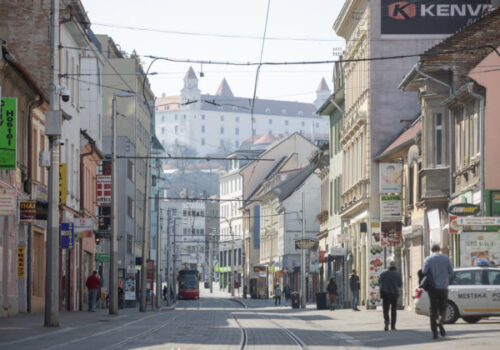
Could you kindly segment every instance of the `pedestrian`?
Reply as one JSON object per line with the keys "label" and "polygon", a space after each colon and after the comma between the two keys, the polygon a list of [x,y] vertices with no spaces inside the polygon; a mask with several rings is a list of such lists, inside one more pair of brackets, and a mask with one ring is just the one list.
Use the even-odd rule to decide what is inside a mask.
{"label": "pedestrian", "polygon": [[335,303],[337,295],[337,286],[335,281],[333,277],[332,276],[329,280],[329,282],[326,289],[328,293],[330,305],[330,311],[333,311],[335,307]]}
{"label": "pedestrian", "polygon": [[355,311],[360,311],[358,308],[359,299],[360,281],[359,277],[357,273],[356,269],[353,269],[351,274],[349,278],[349,284],[352,296],[351,304],[352,306],[352,310]]}
{"label": "pedestrian", "polygon": [[[402,278],[400,272],[397,271],[395,260],[389,260],[389,267],[386,271],[382,272],[379,278],[380,294],[383,301],[384,330],[388,331],[390,322],[391,330],[396,330],[397,304],[400,289],[402,285]],[[391,315],[389,319],[389,309],[391,309]]]}
{"label": "pedestrian", "polygon": [[279,284],[278,283],[275,287],[275,305],[281,305],[281,289]]}
{"label": "pedestrian", "polygon": [[87,278],[86,283],[86,285],[88,289],[88,311],[91,312],[95,312],[95,307],[97,296],[98,289],[100,284],[100,280],[98,276],[97,275],[97,271],[93,271],[93,274]]}
{"label": "pedestrian", "polygon": [[162,290],[163,299],[166,301],[167,299],[167,287],[165,284]]}
{"label": "pedestrian", "polygon": [[443,338],[446,334],[443,324],[445,319],[448,296],[448,288],[449,282],[453,275],[453,268],[450,259],[441,253],[440,245],[435,244],[431,247],[432,255],[426,258],[421,272],[430,280],[428,293],[430,301],[430,325],[434,340],[438,338],[437,327],[440,333]]}
{"label": "pedestrian", "polygon": [[285,300],[286,303],[287,305],[291,297],[291,291],[289,285],[287,285],[289,284],[285,285],[284,290],[284,292]]}

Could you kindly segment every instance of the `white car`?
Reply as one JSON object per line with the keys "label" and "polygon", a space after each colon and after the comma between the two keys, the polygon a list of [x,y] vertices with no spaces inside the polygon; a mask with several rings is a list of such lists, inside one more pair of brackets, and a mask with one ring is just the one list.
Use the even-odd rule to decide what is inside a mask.
{"label": "white car", "polygon": [[[477,323],[482,317],[495,316],[500,316],[500,268],[490,267],[468,267],[468,268],[456,268],[449,286],[448,302],[445,323],[455,323],[459,317],[463,318],[467,323]],[[417,287],[414,299],[414,305],[416,313],[423,315],[430,316],[430,300],[427,292]]]}

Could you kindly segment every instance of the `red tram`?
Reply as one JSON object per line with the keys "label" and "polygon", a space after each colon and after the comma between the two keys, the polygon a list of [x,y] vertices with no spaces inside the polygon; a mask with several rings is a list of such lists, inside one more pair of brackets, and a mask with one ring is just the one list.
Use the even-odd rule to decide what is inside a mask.
{"label": "red tram", "polygon": [[179,289],[179,299],[199,299],[199,281],[200,275],[197,270],[180,270],[177,277],[178,281]]}

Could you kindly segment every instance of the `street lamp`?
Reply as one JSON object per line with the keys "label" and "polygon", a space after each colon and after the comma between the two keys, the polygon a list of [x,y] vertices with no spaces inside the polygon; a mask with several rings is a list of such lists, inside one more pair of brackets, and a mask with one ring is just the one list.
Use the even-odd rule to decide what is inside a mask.
{"label": "street lamp", "polygon": [[116,97],[131,97],[135,95],[131,92],[127,91],[121,91],[112,95],[112,137],[111,153],[112,199],[112,209],[111,213],[112,219],[112,223],[110,245],[110,254],[109,287],[109,315],[118,315],[118,292],[117,288],[118,282],[118,266],[117,262],[118,256],[118,244],[117,239],[118,233],[117,194],[117,174],[116,159],[117,155],[116,146],[116,133],[117,102]]}

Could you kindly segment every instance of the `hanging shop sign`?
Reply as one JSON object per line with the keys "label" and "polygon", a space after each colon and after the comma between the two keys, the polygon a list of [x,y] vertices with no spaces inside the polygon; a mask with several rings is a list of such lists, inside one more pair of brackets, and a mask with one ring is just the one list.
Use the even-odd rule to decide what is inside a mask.
{"label": "hanging shop sign", "polygon": [[402,179],[402,163],[379,163],[379,177],[380,193],[401,193]]}
{"label": "hanging shop sign", "polygon": [[59,205],[65,205],[66,203],[67,191],[67,164],[62,162],[59,166]]}
{"label": "hanging shop sign", "polygon": [[0,188],[0,216],[9,216],[16,215],[16,200],[17,202],[16,191],[13,189],[6,189]]}
{"label": "hanging shop sign", "polygon": [[480,206],[478,205],[473,204],[469,203],[461,203],[457,204],[454,204],[450,206],[449,205],[448,211],[450,215],[463,216],[475,215],[476,214],[480,211]]}
{"label": "hanging shop sign", "polygon": [[301,239],[295,240],[295,248],[298,249],[313,249],[317,247],[318,241],[314,239],[310,239],[306,238],[305,239]]}
{"label": "hanging shop sign", "polygon": [[384,219],[390,219],[388,220],[395,219],[401,219],[402,215],[402,195],[396,194],[398,195],[381,195],[380,210],[381,218]]}
{"label": "hanging shop sign", "polygon": [[73,223],[61,223],[60,229],[61,229],[60,237],[60,241],[61,249],[72,249],[74,244],[74,228]]}
{"label": "hanging shop sign", "polygon": [[20,278],[24,278],[25,276],[25,247],[23,246],[18,246],[17,249],[17,277]]}
{"label": "hanging shop sign", "polygon": [[80,238],[83,237],[92,237],[93,228],[94,226],[94,222],[92,218],[74,218],[73,221],[75,234]]}
{"label": "hanging shop sign", "polygon": [[97,203],[98,205],[102,205],[111,204],[111,199],[112,182],[111,175],[98,175],[96,176],[97,182],[96,189]]}
{"label": "hanging shop sign", "polygon": [[400,246],[402,242],[402,222],[382,222],[381,227],[381,246]]}
{"label": "hanging shop sign", "polygon": [[19,215],[20,222],[34,222],[37,218],[37,201],[35,200],[31,200],[27,201],[21,201],[19,205],[20,210]]}
{"label": "hanging shop sign", "polygon": [[474,22],[484,14],[492,6],[490,0],[385,0],[381,0],[381,34],[404,35],[410,34],[414,35],[451,34],[468,25]]}
{"label": "hanging shop sign", "polygon": [[16,162],[17,151],[16,153],[17,138],[16,134],[17,128],[17,98],[3,97],[5,98],[1,98],[0,127],[0,169],[7,170],[16,170]]}

